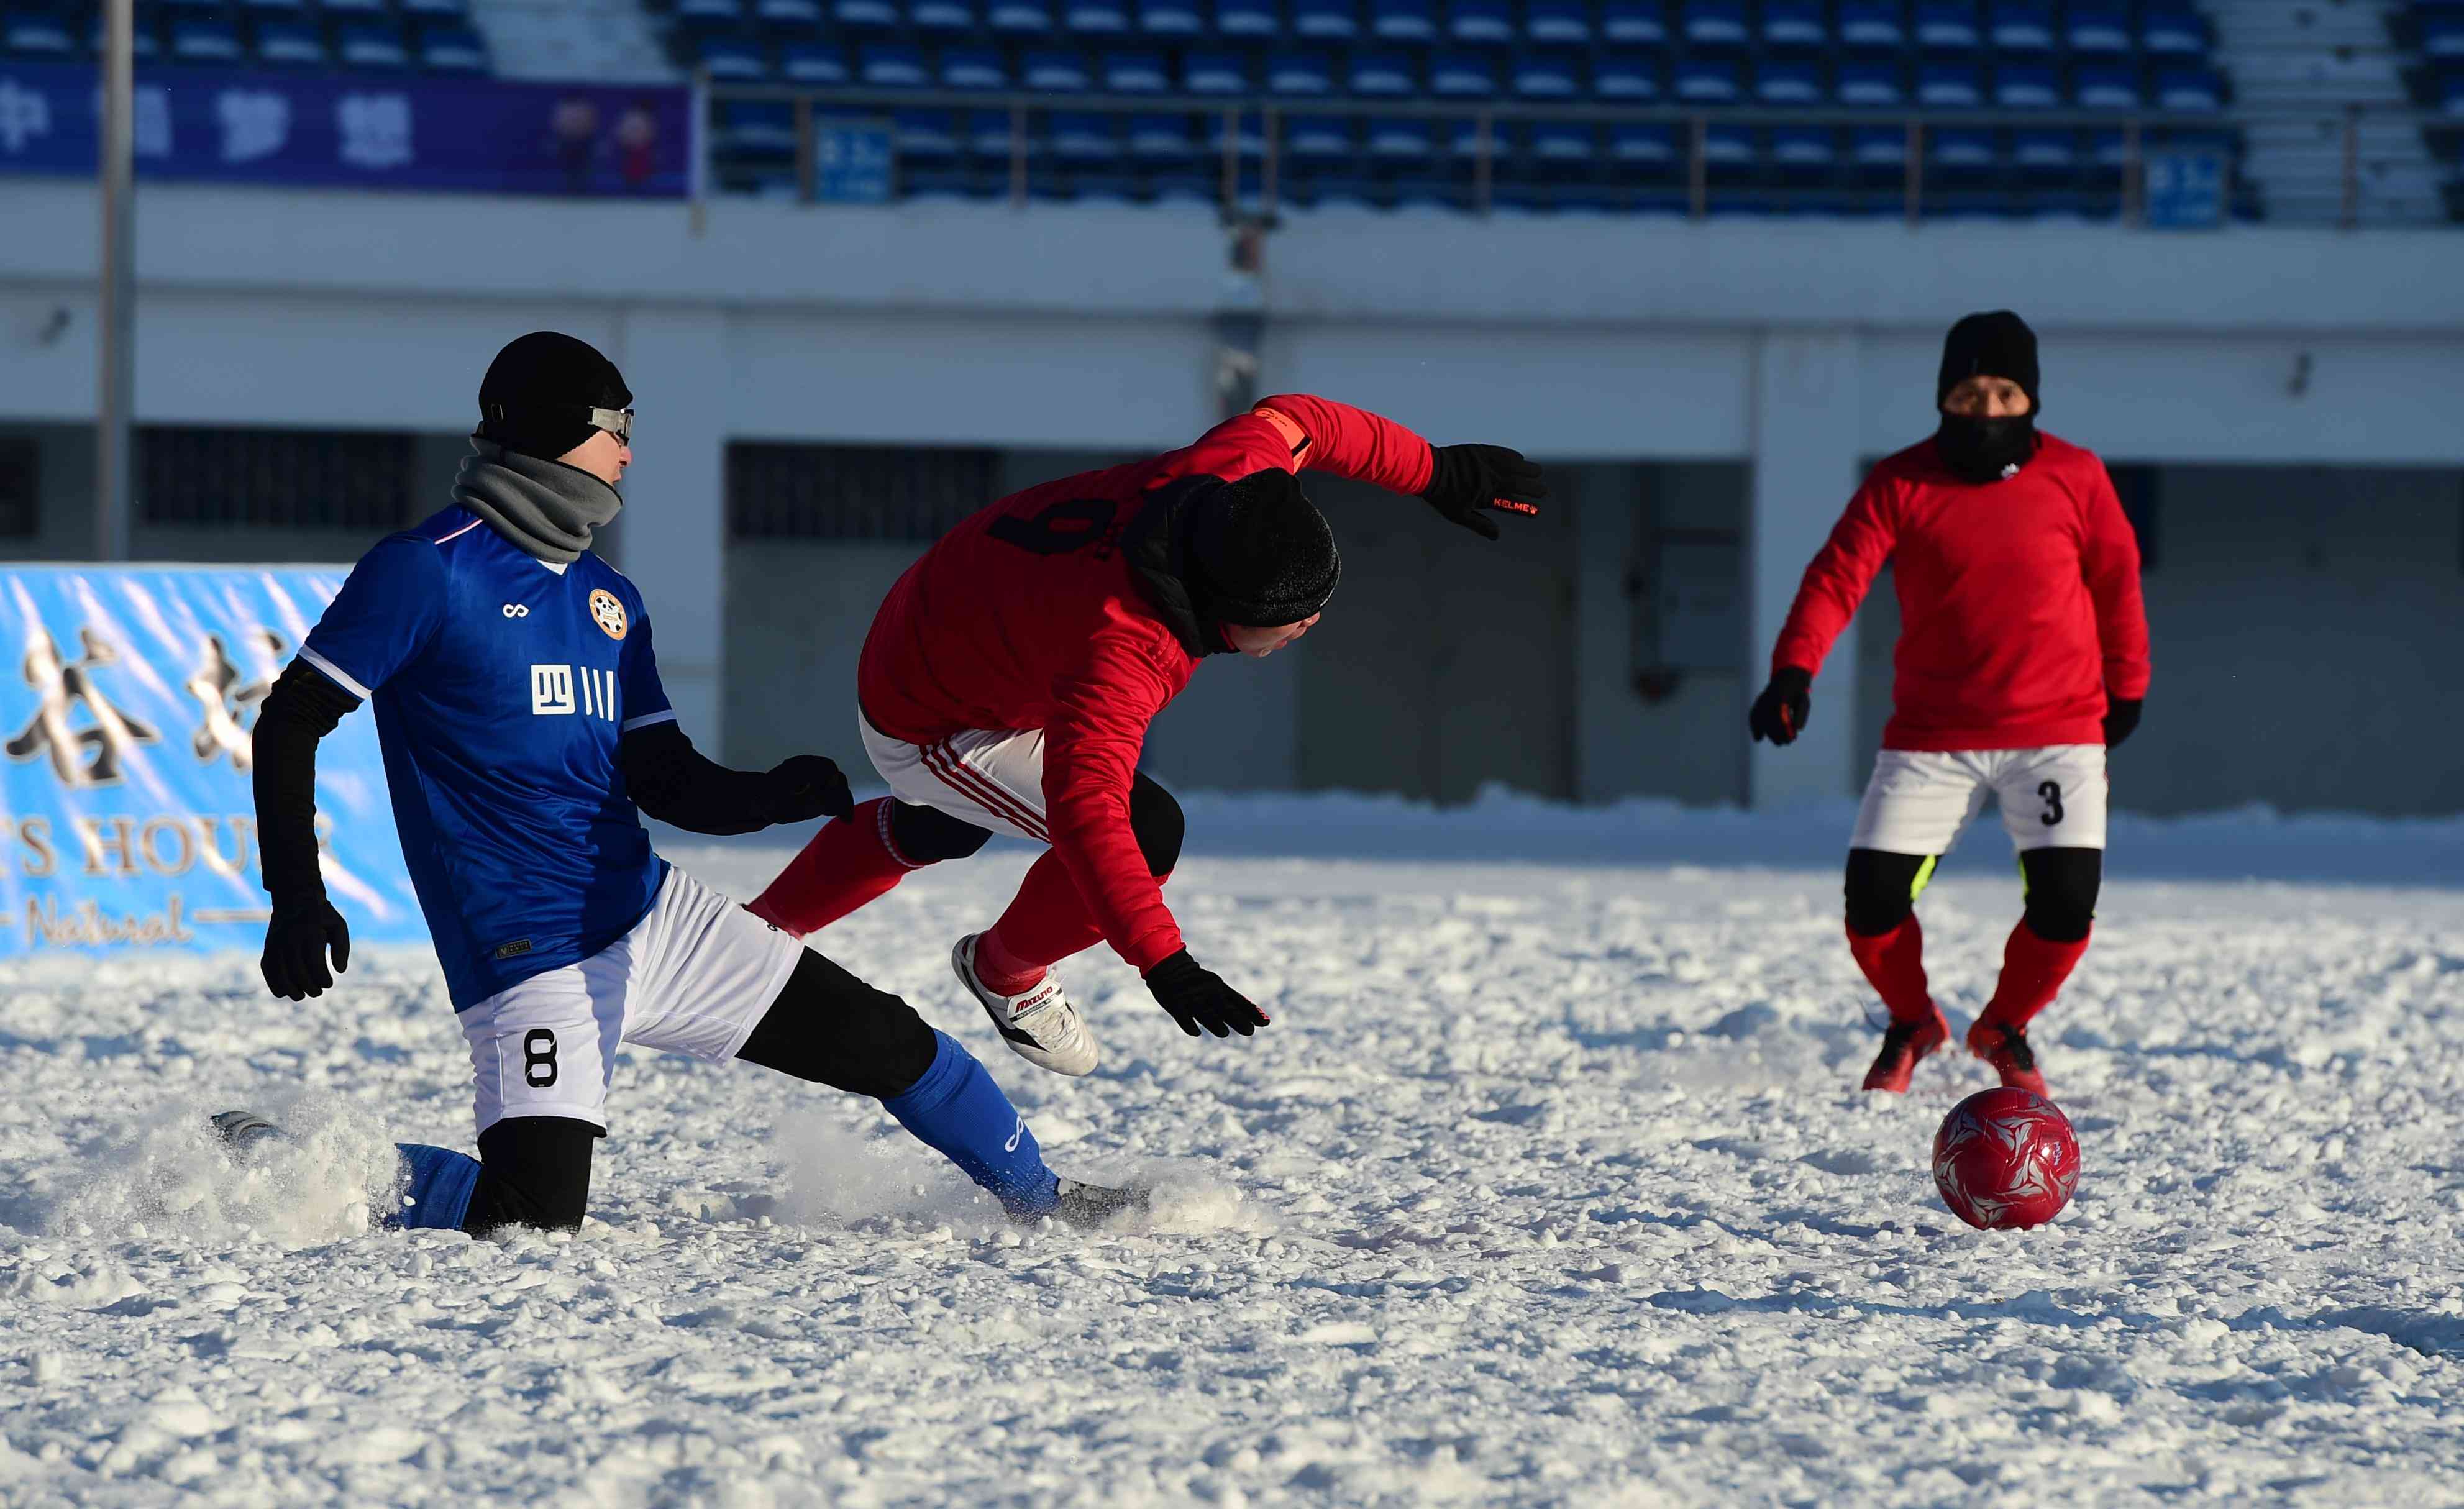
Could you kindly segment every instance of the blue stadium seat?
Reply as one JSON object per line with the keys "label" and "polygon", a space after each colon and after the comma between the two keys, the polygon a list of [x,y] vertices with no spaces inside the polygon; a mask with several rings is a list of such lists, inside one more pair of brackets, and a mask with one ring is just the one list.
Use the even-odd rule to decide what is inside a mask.
{"label": "blue stadium seat", "polygon": [[1277,7],[1272,0],[1218,0],[1216,11],[1216,31],[1226,38],[1269,39],[1280,36],[1283,29]]}
{"label": "blue stadium seat", "polygon": [[2421,39],[2421,51],[2426,57],[2436,60],[2450,60],[2464,58],[2464,7],[2446,13],[2432,12],[2421,13],[2418,17]]}
{"label": "blue stadium seat", "polygon": [[[1244,158],[1263,158],[1265,151],[1265,138],[1262,124],[1255,116],[1243,112],[1233,123],[1231,139],[1239,155]],[[1219,118],[1211,120],[1207,150],[1220,157],[1224,149],[1226,138],[1223,120]]]}
{"label": "blue stadium seat", "polygon": [[74,34],[63,17],[42,11],[17,11],[0,18],[0,47],[13,54],[38,57],[65,57],[77,54]]}
{"label": "blue stadium seat", "polygon": [[1765,0],[1761,14],[1761,37],[1766,48],[1783,51],[1812,51],[1826,48],[1832,39],[1821,0]]}
{"label": "blue stadium seat", "polygon": [[1703,140],[1703,154],[1705,164],[1714,170],[1731,172],[1755,165],[1761,155],[1754,132],[1746,127],[1713,122],[1705,128]]}
{"label": "blue stadium seat", "polygon": [[1019,67],[1020,82],[1027,91],[1049,94],[1082,94],[1090,91],[1092,80],[1085,56],[1077,53],[1053,50],[1026,52],[1021,58]]}
{"label": "blue stadium seat", "polygon": [[1207,50],[1191,50],[1183,55],[1181,78],[1184,92],[1203,96],[1237,96],[1249,94],[1250,82],[1244,63],[1238,54]]}
{"label": "blue stadium seat", "polygon": [[[296,19],[305,15],[307,8],[304,0],[240,0],[240,11],[254,19]],[[468,13],[457,5],[446,13],[458,17]]]}
{"label": "blue stadium seat", "polygon": [[1522,98],[1539,99],[1568,99],[1575,98],[1582,93],[1582,74],[1576,59],[1560,53],[1528,53],[1513,63],[1510,73],[1512,93]]}
{"label": "blue stadium seat", "polygon": [[1066,0],[1063,12],[1063,24],[1067,31],[1081,35],[1114,36],[1129,32],[1131,20],[1126,0]]}
{"label": "blue stadium seat", "polygon": [[1494,98],[1497,93],[1497,77],[1494,65],[1485,55],[1458,50],[1443,53],[1432,59],[1428,78],[1430,93],[1441,98],[1481,99]]}
{"label": "blue stadium seat", "polygon": [[[830,14],[835,25],[849,31],[875,32],[893,30],[901,24],[902,16],[893,0],[831,0]],[[708,0],[678,0],[680,14],[684,5],[704,3]]]}
{"label": "blue stadium seat", "polygon": [[775,32],[804,32],[818,26],[825,16],[819,0],[755,0],[754,11],[757,21]]}
{"label": "blue stadium seat", "polygon": [[220,64],[239,61],[244,55],[236,28],[226,18],[200,18],[175,20],[171,30],[171,55],[175,61],[201,64]]}
{"label": "blue stadium seat", "polygon": [[1357,151],[1352,122],[1340,117],[1294,116],[1286,123],[1282,148],[1291,158],[1307,162],[1320,162],[1350,159]]}
{"label": "blue stadium seat", "polygon": [[1588,45],[1594,38],[1594,29],[1589,8],[1580,0],[1529,0],[1524,11],[1524,32],[1529,40],[1544,44],[1575,46]]}
{"label": "blue stadium seat", "polygon": [[1327,96],[1333,90],[1334,75],[1331,61],[1323,54],[1306,49],[1277,49],[1267,58],[1265,64],[1265,86],[1268,93],[1276,96],[1311,98]]}
{"label": "blue stadium seat", "polygon": [[895,150],[903,161],[924,160],[936,161],[956,157],[958,148],[957,122],[954,113],[942,110],[899,111],[892,119],[892,137]]}
{"label": "blue stadium seat", "polygon": [[1988,173],[1998,164],[1999,156],[1994,136],[1991,131],[1971,128],[1943,127],[1928,132],[1925,139],[1928,168],[1951,174],[1976,176]]}
{"label": "blue stadium seat", "polygon": [[1352,55],[1346,85],[1351,94],[1370,98],[1403,98],[1419,93],[1419,79],[1408,59],[1397,54],[1370,52]]}
{"label": "blue stadium seat", "polygon": [[1048,139],[1055,156],[1075,164],[1111,163],[1122,157],[1123,149],[1118,119],[1110,115],[1089,112],[1055,112],[1049,122]]}
{"label": "blue stadium seat", "polygon": [[1689,57],[1680,62],[1675,69],[1675,97],[1682,101],[1702,104],[1727,104],[1736,102],[1740,97],[1737,69],[1735,63],[1717,59]]}
{"label": "blue stadium seat", "polygon": [[428,73],[453,76],[482,76],[490,73],[491,63],[487,44],[479,33],[467,24],[458,23],[424,29],[420,33],[417,50],[419,66]]}
{"label": "blue stadium seat", "polygon": [[932,83],[921,48],[906,43],[870,43],[860,47],[858,54],[858,76],[867,87],[887,89],[924,88]]}
{"label": "blue stadium seat", "polygon": [[1935,60],[1923,64],[1918,72],[1917,103],[1927,108],[1959,110],[1977,109],[1983,106],[1984,97],[1978,71],[1973,64]]}
{"label": "blue stadium seat", "polygon": [[1812,60],[1773,58],[1765,61],[1757,68],[1755,93],[1760,103],[1777,108],[1807,107],[1822,103],[1827,97],[1820,67]]}
{"label": "blue stadium seat", "polygon": [[1437,29],[1430,0],[1371,0],[1371,34],[1383,41],[1423,43],[1436,40]]}
{"label": "blue stadium seat", "polygon": [[1903,67],[1896,62],[1852,59],[1841,64],[1837,81],[1837,98],[1842,105],[1862,108],[1899,108],[1905,102]]}
{"label": "blue stadium seat", "polygon": [[1200,35],[1204,30],[1204,19],[1196,0],[1141,0],[1138,11],[1138,30],[1151,36],[1176,38]]}
{"label": "blue stadium seat", "polygon": [[2447,116],[2464,118],[2464,74],[2449,74],[2437,81],[2433,88],[2441,112]]}
{"label": "blue stadium seat", "polygon": [[673,15],[678,26],[691,31],[733,30],[742,25],[745,11],[744,0],[676,0]]}
{"label": "blue stadium seat", "polygon": [[1001,50],[986,46],[954,46],[941,50],[938,61],[938,83],[944,90],[989,92],[1008,89],[1012,80]]}
{"label": "blue stadium seat", "polygon": [[739,157],[775,159],[792,156],[797,146],[793,106],[783,101],[721,100],[717,108],[717,135],[722,145]]}
{"label": "blue stadium seat", "polygon": [[1611,54],[1598,56],[1594,69],[1594,93],[1598,98],[1629,102],[1656,101],[1661,95],[1660,65],[1652,57],[1628,54]]}
{"label": "blue stadium seat", "polygon": [[328,0],[319,8],[330,19],[349,19],[381,17],[390,13],[387,0]]}
{"label": "blue stadium seat", "polygon": [[[1006,161],[1012,156],[1014,148],[1012,113],[1006,110],[980,110],[970,112],[962,120],[961,137],[968,152],[977,158],[989,161]],[[1031,157],[1042,145],[1034,135],[1038,123],[1031,112],[1027,120],[1026,146]]]}
{"label": "blue stadium seat", "polygon": [[2133,42],[2127,9],[2112,0],[2073,0],[2066,14],[2065,38],[2069,49],[2076,54],[2118,55],[2129,53]]}
{"label": "blue stadium seat", "polygon": [[[410,59],[398,26],[370,23],[356,23],[342,29],[339,41],[338,56],[341,66],[350,69],[375,72],[403,70],[408,67]],[[175,27],[174,56],[180,55]]]}
{"label": "blue stadium seat", "polygon": [[1837,33],[1843,47],[1861,52],[1894,52],[1905,46],[1907,37],[1903,10],[1897,0],[1841,0]]}
{"label": "blue stadium seat", "polygon": [[1664,169],[1674,167],[1683,158],[1675,127],[1658,123],[1618,123],[1610,128],[1609,155],[1613,161],[1629,165]]}
{"label": "blue stadium seat", "polygon": [[2162,69],[2155,77],[2155,104],[2160,109],[2170,112],[2196,113],[2220,111],[2224,103],[2222,80],[2208,69]]}
{"label": "blue stadium seat", "polygon": [[397,0],[402,12],[417,20],[467,19],[470,12],[467,0]]}
{"label": "blue stadium seat", "polygon": [[1998,108],[2019,110],[2055,108],[2063,103],[2058,75],[2050,63],[2004,63],[1995,70],[1993,83],[1993,102]]}
{"label": "blue stadium seat", "polygon": [[1143,51],[1110,53],[1100,62],[1101,86],[1109,94],[1164,94],[1171,90],[1171,76],[1161,54]]}
{"label": "blue stadium seat", "polygon": [[1915,34],[1919,49],[1934,54],[1964,54],[1975,51],[1981,45],[1982,33],[1972,0],[1918,0],[1915,12]]}
{"label": "blue stadium seat", "polygon": [[1680,31],[1689,48],[1722,51],[1742,48],[1751,39],[1743,0],[1684,0],[1681,13]]}
{"label": "blue stadium seat", "polygon": [[1514,40],[1515,31],[1506,0],[1455,0],[1448,10],[1445,33],[1454,41],[1473,45],[1502,45]]}
{"label": "blue stadium seat", "polygon": [[2075,173],[2079,164],[2079,146],[2074,133],[2056,130],[2025,130],[2013,133],[2012,157],[2013,164],[2029,175],[2041,181],[2060,181]]}
{"label": "blue stadium seat", "polygon": [[1604,41],[1618,45],[1655,47],[1664,45],[1668,38],[1665,10],[1661,0],[1603,0],[1600,12],[1600,34]]}
{"label": "blue stadium seat", "polygon": [[909,9],[910,23],[918,31],[940,33],[961,33],[973,32],[978,24],[978,15],[973,0],[913,0]]}
{"label": "blue stadium seat", "polygon": [[258,24],[255,32],[256,58],[263,65],[279,68],[322,68],[330,63],[330,55],[320,30],[309,23],[291,21],[269,21]]}
{"label": "blue stadium seat", "polygon": [[1427,159],[1434,150],[1434,132],[1429,120],[1410,118],[1373,118],[1366,122],[1365,137],[1367,150],[1375,157],[1391,160]]}
{"label": "blue stadium seat", "polygon": [[1152,162],[1177,161],[1194,156],[1198,149],[1198,139],[1188,116],[1156,114],[1132,117],[1127,129],[1127,146],[1133,157]]}
{"label": "blue stadium seat", "polygon": [[1593,125],[1578,121],[1544,120],[1531,125],[1528,150],[1534,160],[1560,164],[1589,163],[1598,155],[1597,130]]}
{"label": "blue stadium seat", "polygon": [[1907,133],[1903,125],[1858,127],[1851,134],[1850,157],[1852,162],[1869,181],[1883,177],[1897,177],[1904,171],[1907,161]]}
{"label": "blue stadium seat", "polygon": [[1311,40],[1350,42],[1359,34],[1358,10],[1352,0],[1295,0],[1292,12],[1292,30],[1296,36]]}
{"label": "blue stadium seat", "polygon": [[1801,174],[1828,170],[1836,166],[1839,155],[1835,132],[1825,126],[1784,125],[1773,128],[1771,141],[1771,157],[1775,164]]}
{"label": "blue stadium seat", "polygon": [[842,86],[849,81],[850,74],[845,55],[838,48],[815,43],[798,43],[782,48],[781,75],[787,82],[814,86]]}
{"label": "blue stadium seat", "polygon": [[2005,57],[2051,54],[2057,43],[2053,8],[2046,0],[1992,0],[1987,33],[1998,55]]}
{"label": "blue stadium seat", "polygon": [[2126,67],[2108,64],[2085,64],[2074,70],[2072,94],[2073,101],[2079,108],[2094,110],[2123,110],[2141,108],[2143,98],[2135,71]]}
{"label": "blue stadium seat", "polygon": [[2141,47],[2151,56],[2205,58],[2212,42],[2206,19],[2189,7],[2164,0],[2156,0],[2143,12],[2140,33]]}
{"label": "blue stadium seat", "polygon": [[1016,36],[1035,36],[1048,33],[1052,29],[1052,13],[1047,0],[989,0],[985,17],[986,24],[994,33]]}

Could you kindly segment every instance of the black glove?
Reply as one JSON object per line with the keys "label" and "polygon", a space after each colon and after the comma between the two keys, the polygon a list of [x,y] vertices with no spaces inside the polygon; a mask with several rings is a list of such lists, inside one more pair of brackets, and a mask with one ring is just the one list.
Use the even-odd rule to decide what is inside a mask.
{"label": "black glove", "polygon": [[[269,926],[261,964],[262,975],[274,995],[295,1001],[319,995],[335,984],[334,975],[345,972],[350,945],[346,921],[321,895],[313,904],[277,905]],[[325,955],[330,946],[332,962],[329,973]]]}
{"label": "black glove", "polygon": [[807,754],[791,757],[771,768],[764,776],[763,807],[769,821],[774,824],[804,821],[823,816],[837,818],[850,813],[853,804],[849,782],[834,762],[826,757]]}
{"label": "black glove", "polygon": [[1234,1031],[1245,1037],[1272,1021],[1265,1013],[1208,970],[1198,964],[1184,949],[1155,966],[1144,977],[1156,1001],[1177,1021],[1187,1036],[1198,1037],[1201,1026],[1220,1039]]}
{"label": "black glove", "polygon": [[2132,734],[2141,722],[2144,699],[2108,698],[2108,711],[2103,718],[2104,743],[2109,751],[2118,747]]}
{"label": "black glove", "polygon": [[1792,667],[1776,670],[1750,709],[1749,721],[1749,731],[1754,741],[1767,739],[1776,747],[1791,744],[1809,721],[1811,672]]}
{"label": "black glove", "polygon": [[1493,540],[1500,537],[1500,526],[1486,513],[1493,510],[1535,516],[1538,513],[1537,500],[1548,496],[1542,468],[1510,448],[1483,445],[1433,446],[1430,480],[1419,495],[1452,521]]}

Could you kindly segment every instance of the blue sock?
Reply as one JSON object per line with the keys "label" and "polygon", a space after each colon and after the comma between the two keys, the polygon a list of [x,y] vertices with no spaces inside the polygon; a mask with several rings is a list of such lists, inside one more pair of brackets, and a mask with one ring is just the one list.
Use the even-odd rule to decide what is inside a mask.
{"label": "blue sock", "polygon": [[980,1063],[958,1042],[936,1029],[937,1053],[931,1066],[909,1090],[882,1104],[912,1135],[942,1153],[1015,1214],[1043,1214],[1054,1209],[1058,1199],[1058,1178],[1045,1166],[1037,1141],[1008,1098]]}
{"label": "blue sock", "polygon": [[382,1225],[390,1229],[461,1229],[481,1168],[477,1160],[464,1153],[426,1145],[396,1145],[408,1178],[398,1207],[383,1218]]}

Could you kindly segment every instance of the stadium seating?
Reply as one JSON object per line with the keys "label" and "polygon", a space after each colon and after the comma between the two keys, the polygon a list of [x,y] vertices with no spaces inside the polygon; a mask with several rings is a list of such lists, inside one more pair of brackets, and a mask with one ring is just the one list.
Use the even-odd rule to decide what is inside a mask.
{"label": "stadium seating", "polygon": [[2416,60],[2407,75],[2415,102],[2434,117],[2422,134],[2430,154],[2445,167],[2447,208],[2450,220],[2464,221],[2464,0],[2415,0],[2388,18],[2393,39]]}
{"label": "stadium seating", "polygon": [[[494,65],[484,37],[471,23],[468,0],[139,0],[133,42],[139,59],[202,67],[428,73],[448,76],[491,74]],[[0,0],[0,55],[64,61],[92,59],[102,48],[102,21],[97,0]]]}

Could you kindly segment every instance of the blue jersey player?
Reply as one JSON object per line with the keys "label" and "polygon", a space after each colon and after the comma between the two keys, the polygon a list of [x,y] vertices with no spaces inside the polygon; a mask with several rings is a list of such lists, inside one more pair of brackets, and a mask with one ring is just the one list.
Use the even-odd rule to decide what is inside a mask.
{"label": "blue jersey player", "polygon": [[[649,616],[633,583],[588,551],[593,530],[613,518],[629,452],[630,392],[606,358],[573,337],[538,332],[512,342],[492,362],[479,393],[482,421],[449,508],[367,552],[264,703],[254,733],[254,783],[266,883],[274,903],[262,971],[276,996],[319,995],[347,964],[348,927],[326,894],[314,830],[315,746],[351,710],[372,701],[403,849],[473,1061],[478,1155],[406,1145],[405,1192],[388,1224],[489,1233],[515,1226],[570,1230],[581,1223],[614,1058],[621,1041],[713,1061],[738,1059],[870,1097],[1018,1214],[1094,1221],[1140,1197],[1056,1179],[1023,1119],[977,1060],[896,997],[869,986],[658,857],[638,813],[693,831],[725,835],[847,813],[848,784],[827,758],[799,755],[763,774],[724,769],[693,750],[660,685]],[[216,1119],[234,1143],[274,1129],[243,1112]]]}

